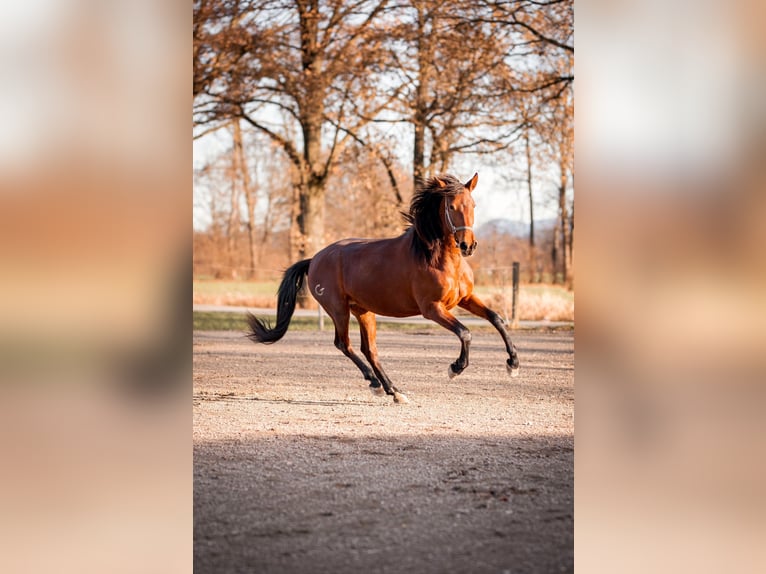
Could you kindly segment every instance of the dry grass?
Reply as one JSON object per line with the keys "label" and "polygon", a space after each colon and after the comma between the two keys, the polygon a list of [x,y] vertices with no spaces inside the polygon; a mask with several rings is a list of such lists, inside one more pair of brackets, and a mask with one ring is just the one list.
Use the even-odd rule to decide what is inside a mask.
{"label": "dry grass", "polygon": [[[276,304],[276,291],[278,286],[276,282],[253,283],[242,281],[194,281],[194,303],[203,304],[243,306],[262,308],[274,308]],[[574,294],[560,286],[550,285],[522,285],[520,289],[517,313],[520,320],[574,321]],[[477,290],[479,295],[489,306],[510,318],[512,301],[511,288],[483,287]],[[311,305],[316,305],[312,299]]]}
{"label": "dry grass", "polygon": [[229,280],[194,280],[193,285],[193,303],[198,304],[242,306],[264,308],[276,308],[276,294],[279,282],[256,282]]}
{"label": "dry grass", "polygon": [[233,293],[212,294],[201,294],[195,293],[193,301],[196,304],[234,306],[243,306],[257,308],[276,308],[276,294],[270,296],[266,295],[255,295],[232,292]]}
{"label": "dry grass", "polygon": [[[572,294],[557,286],[539,286],[529,287],[521,286],[519,290],[517,314],[519,320],[574,321],[574,298]],[[481,295],[483,299],[489,306],[510,318],[512,306],[512,293],[510,288],[505,290],[499,289],[489,290]]]}

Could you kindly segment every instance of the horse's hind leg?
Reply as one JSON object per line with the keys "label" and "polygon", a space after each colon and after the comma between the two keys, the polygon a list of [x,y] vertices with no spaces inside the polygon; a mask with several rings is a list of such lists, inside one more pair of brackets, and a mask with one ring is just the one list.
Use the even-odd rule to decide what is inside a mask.
{"label": "horse's hind leg", "polygon": [[388,377],[382,369],[378,357],[376,342],[376,318],[373,313],[360,308],[352,307],[352,311],[359,322],[361,338],[361,346],[362,352],[369,362],[378,378],[382,384],[386,394],[393,396],[396,403],[405,403],[409,402],[406,396],[394,386]]}
{"label": "horse's hind leg", "polygon": [[359,368],[366,380],[370,381],[371,388],[375,386],[380,387],[380,383],[374,373],[361,357],[356,354],[351,347],[349,335],[349,312],[347,308],[345,311],[337,311],[330,314],[335,325],[335,339],[334,344],[343,354],[353,361],[355,365]]}
{"label": "horse's hind leg", "polygon": [[[369,349],[370,347],[368,332],[360,318],[359,309],[352,306],[351,311],[360,323],[361,345],[361,349],[363,354],[375,370],[375,365],[370,359]],[[390,382],[381,370],[382,375],[385,383],[381,383],[381,377],[376,370],[370,381],[369,389],[375,396],[382,396],[386,394],[386,383],[390,387]],[[374,333],[375,327],[373,314],[373,330],[372,337],[374,346]]]}

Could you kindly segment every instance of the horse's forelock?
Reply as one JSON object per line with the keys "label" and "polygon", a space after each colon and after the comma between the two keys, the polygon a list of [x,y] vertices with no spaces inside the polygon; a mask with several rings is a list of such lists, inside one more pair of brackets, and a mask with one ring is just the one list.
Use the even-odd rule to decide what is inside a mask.
{"label": "horse's forelock", "polygon": [[443,196],[448,195],[454,195],[460,193],[465,187],[463,183],[453,175],[439,175],[419,182],[416,192],[418,194],[426,192],[437,193]]}

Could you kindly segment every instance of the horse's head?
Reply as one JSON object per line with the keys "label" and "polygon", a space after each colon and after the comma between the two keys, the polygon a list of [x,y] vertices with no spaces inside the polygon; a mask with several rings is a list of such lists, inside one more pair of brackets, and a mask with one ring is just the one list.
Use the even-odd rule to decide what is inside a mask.
{"label": "horse's head", "polygon": [[[455,246],[459,248],[464,258],[472,255],[477,246],[473,229],[475,201],[472,196],[472,192],[476,186],[478,179],[478,172],[469,181],[465,183],[462,190],[457,194],[444,196],[444,218],[446,227],[451,234],[455,242]],[[437,179],[440,184],[444,183]]]}
{"label": "horse's head", "polygon": [[413,248],[431,265],[437,265],[443,249],[459,249],[464,257],[472,255],[477,245],[473,229],[475,203],[471,194],[479,180],[476,173],[465,185],[458,179],[450,175],[434,177],[420,183],[411,201],[409,212],[403,214],[414,230]]}

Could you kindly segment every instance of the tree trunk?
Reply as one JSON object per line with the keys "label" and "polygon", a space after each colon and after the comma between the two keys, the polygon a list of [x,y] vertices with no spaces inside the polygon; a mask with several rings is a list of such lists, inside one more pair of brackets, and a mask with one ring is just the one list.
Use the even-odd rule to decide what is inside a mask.
{"label": "tree trunk", "polygon": [[324,165],[321,161],[321,135],[322,107],[318,104],[310,115],[304,119],[302,126],[304,141],[304,152],[297,192],[293,200],[298,204],[294,205],[293,216],[293,232],[291,236],[295,243],[292,247],[291,251],[293,262],[312,256],[324,246],[325,182]]}
{"label": "tree trunk", "polygon": [[567,224],[568,226],[568,212],[566,200],[566,194],[568,174],[565,161],[563,154],[560,163],[559,209],[560,242],[561,250],[561,259],[562,283],[567,284],[569,280],[568,241]]}
{"label": "tree trunk", "polygon": [[[298,193],[298,209],[294,211],[296,217],[293,224],[297,231],[296,236],[300,239],[295,249],[293,261],[297,261],[311,257],[324,247],[325,209],[324,185],[302,186]],[[298,306],[304,309],[311,303],[305,284],[298,297]]]}
{"label": "tree trunk", "polygon": [[425,147],[425,123],[419,110],[415,112],[414,122],[414,142],[413,165],[413,179],[414,189],[417,189],[419,182],[425,179],[425,157],[424,153]]}
{"label": "tree trunk", "polygon": [[229,215],[227,223],[227,252],[228,268],[227,277],[236,278],[238,274],[237,272],[236,241],[241,222],[239,206],[239,197],[240,183],[238,175],[238,165],[236,149],[234,149],[231,160],[230,172],[231,190]]}
{"label": "tree trunk", "polygon": [[551,252],[552,270],[552,283],[557,284],[559,281],[559,258],[560,230],[560,226],[557,224],[554,228],[554,233]]}
{"label": "tree trunk", "polygon": [[415,190],[420,181],[425,179],[426,175],[425,143],[429,87],[432,67],[431,54],[430,32],[428,29],[428,15],[424,6],[416,3],[418,13],[417,18],[417,56],[419,79],[416,88],[415,107],[412,121],[414,126],[413,165],[413,181]]}
{"label": "tree trunk", "polygon": [[323,186],[302,190],[299,197],[300,207],[297,224],[303,239],[302,245],[297,254],[297,260],[311,257],[325,246],[325,198]]}
{"label": "tree trunk", "polygon": [[297,261],[314,255],[324,245],[325,185],[327,175],[325,163],[322,156],[322,125],[324,118],[325,87],[322,70],[322,59],[319,49],[319,15],[318,2],[314,0],[298,2],[300,20],[302,64],[305,85],[307,89],[300,106],[300,121],[303,139],[303,153],[302,160],[298,166],[298,184],[293,199],[293,213],[291,235],[291,260]]}
{"label": "tree trunk", "polygon": [[249,262],[248,277],[253,278],[255,274],[257,264],[256,249],[257,239],[255,221],[255,191],[251,186],[249,170],[243,149],[241,126],[238,118],[234,124],[234,131],[233,135],[234,149],[242,182],[242,187],[246,200],[248,220],[247,221],[249,256]]}
{"label": "tree trunk", "polygon": [[[266,204],[264,216],[263,228],[260,241],[260,247],[268,245],[271,237],[271,231],[273,224],[273,217],[274,195],[273,190],[269,189],[266,195]],[[260,260],[260,253],[259,258]]]}
{"label": "tree trunk", "polygon": [[535,241],[534,218],[533,185],[532,187],[532,168],[529,137],[528,130],[525,135],[527,170],[527,178],[530,222],[529,231],[529,264],[530,282],[536,282],[536,252]]}
{"label": "tree trunk", "polygon": [[570,289],[574,288],[574,242],[574,203],[573,201],[572,208],[570,217],[569,234],[569,254],[570,258],[569,265],[569,279],[567,284]]}
{"label": "tree trunk", "polygon": [[290,206],[291,215],[289,237],[289,261],[292,263],[299,261],[302,253],[305,253],[305,240],[301,228],[301,194],[302,184],[294,182],[292,188],[292,196]]}

